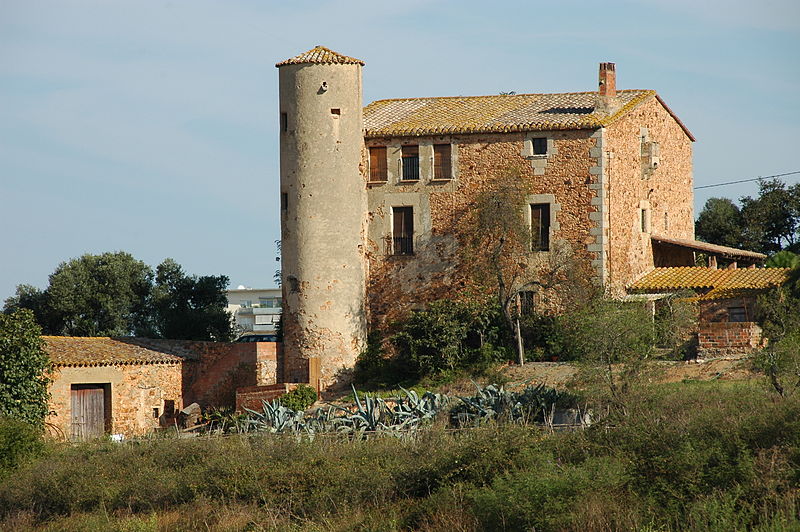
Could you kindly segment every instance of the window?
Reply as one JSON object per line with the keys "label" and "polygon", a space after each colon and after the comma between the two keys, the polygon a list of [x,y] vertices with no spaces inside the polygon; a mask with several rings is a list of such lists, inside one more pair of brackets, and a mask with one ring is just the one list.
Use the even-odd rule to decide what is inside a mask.
{"label": "window", "polygon": [[369,147],[370,182],[380,182],[387,181],[388,177],[387,160],[387,151],[386,147]]}
{"label": "window", "polygon": [[531,223],[532,251],[549,251],[550,225],[550,203],[542,203],[540,204],[533,204],[530,206],[531,210]]}
{"label": "window", "polygon": [[392,253],[395,255],[413,255],[413,236],[414,232],[413,221],[413,207],[392,207],[393,223],[392,246]]}
{"label": "window", "polygon": [[451,158],[451,144],[437,144],[433,146],[434,156],[434,167],[433,178],[439,180],[446,180],[452,178]]}
{"label": "window", "polygon": [[240,300],[240,307],[243,308],[248,308],[252,307],[252,300]]}
{"label": "window", "polygon": [[519,307],[520,315],[525,316],[533,314],[535,307],[536,300],[535,295],[533,291],[521,291],[517,294],[519,295]]}
{"label": "window", "polygon": [[339,108],[331,108],[331,113],[334,118],[339,118],[341,115],[341,109]]}
{"label": "window", "polygon": [[288,131],[288,117],[287,113],[284,112],[280,114],[280,127],[282,132],[284,132]]}
{"label": "window", "polygon": [[536,156],[537,155],[547,155],[547,138],[532,138],[532,154]]}
{"label": "window", "polygon": [[649,233],[649,210],[645,208],[640,208],[640,217],[641,233]]}
{"label": "window", "polygon": [[748,321],[745,307],[728,307],[728,322],[744,322]]}
{"label": "window", "polygon": [[416,144],[411,146],[402,146],[401,150],[402,158],[402,180],[411,181],[415,181],[419,180],[419,148]]}
{"label": "window", "polygon": [[285,193],[281,193],[281,211],[285,212],[288,211],[288,193],[283,192]]}
{"label": "window", "polygon": [[277,309],[281,308],[281,297],[259,297],[259,306],[262,308],[277,308]]}

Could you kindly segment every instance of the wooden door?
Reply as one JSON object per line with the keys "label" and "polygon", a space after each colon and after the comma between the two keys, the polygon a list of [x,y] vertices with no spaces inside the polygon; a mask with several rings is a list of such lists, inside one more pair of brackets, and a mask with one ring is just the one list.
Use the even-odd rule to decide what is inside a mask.
{"label": "wooden door", "polygon": [[71,394],[72,429],[71,434],[73,440],[87,440],[104,436],[106,425],[106,387],[101,384],[87,384],[85,385],[72,385]]}

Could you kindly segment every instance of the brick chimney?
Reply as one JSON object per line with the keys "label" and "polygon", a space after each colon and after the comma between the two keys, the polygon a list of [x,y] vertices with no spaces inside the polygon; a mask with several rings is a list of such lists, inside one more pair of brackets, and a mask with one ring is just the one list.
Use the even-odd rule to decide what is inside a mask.
{"label": "brick chimney", "polygon": [[616,80],[615,63],[605,62],[599,64],[599,92],[600,96],[611,98],[616,97]]}
{"label": "brick chimney", "polygon": [[600,64],[599,69],[599,86],[598,95],[596,100],[595,111],[602,114],[611,115],[619,109],[619,103],[616,96],[616,78],[615,63],[605,62]]}

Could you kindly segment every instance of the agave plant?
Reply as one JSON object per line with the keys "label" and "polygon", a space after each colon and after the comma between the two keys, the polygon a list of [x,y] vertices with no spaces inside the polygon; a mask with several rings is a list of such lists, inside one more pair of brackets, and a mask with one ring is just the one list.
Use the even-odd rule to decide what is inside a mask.
{"label": "agave plant", "polygon": [[270,402],[262,401],[262,411],[258,412],[250,409],[246,409],[250,414],[248,421],[248,431],[259,432],[283,433],[285,432],[298,432],[302,428],[304,413],[301,411],[295,411],[280,404],[276,399]]}

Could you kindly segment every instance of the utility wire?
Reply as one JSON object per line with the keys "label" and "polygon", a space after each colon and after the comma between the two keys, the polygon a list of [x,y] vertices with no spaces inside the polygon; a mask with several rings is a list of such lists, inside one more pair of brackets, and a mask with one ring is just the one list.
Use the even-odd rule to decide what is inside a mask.
{"label": "utility wire", "polygon": [[775,178],[792,175],[800,174],[800,170],[786,173],[767,176],[762,176],[755,178],[733,181],[714,184],[694,187],[695,190],[700,189],[710,188],[729,185],[734,184],[757,181],[764,179]]}

